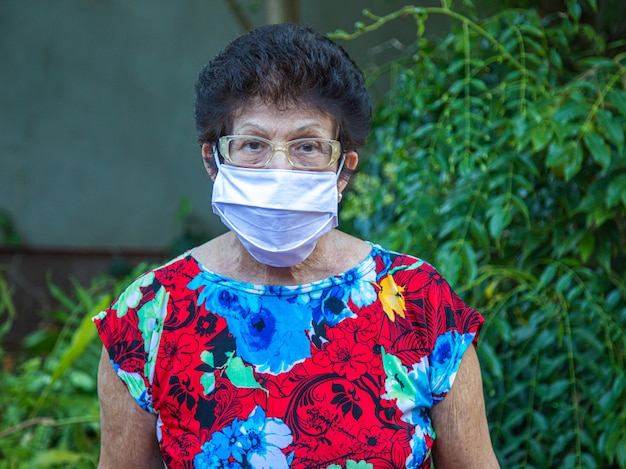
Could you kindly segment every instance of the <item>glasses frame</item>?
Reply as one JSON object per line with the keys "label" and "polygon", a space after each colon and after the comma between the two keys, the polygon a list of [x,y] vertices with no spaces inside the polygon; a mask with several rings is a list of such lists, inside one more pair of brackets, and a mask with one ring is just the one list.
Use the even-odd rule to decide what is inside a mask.
{"label": "glasses frame", "polygon": [[[261,137],[253,135],[226,135],[218,138],[218,145],[219,153],[229,165],[240,167],[257,168],[263,168],[268,166],[277,151],[283,152],[291,166],[296,169],[309,170],[320,170],[327,169],[339,160],[342,155],[341,145],[339,141],[331,139],[319,138],[300,138],[284,142],[277,142]],[[230,158],[229,149],[230,142],[237,138],[251,138],[269,144],[271,148],[270,154],[264,164],[260,165],[243,165],[237,164]],[[330,144],[332,149],[331,159],[325,166],[319,167],[301,166],[292,161],[288,148],[292,144],[300,142],[308,142],[306,141],[324,142]]]}

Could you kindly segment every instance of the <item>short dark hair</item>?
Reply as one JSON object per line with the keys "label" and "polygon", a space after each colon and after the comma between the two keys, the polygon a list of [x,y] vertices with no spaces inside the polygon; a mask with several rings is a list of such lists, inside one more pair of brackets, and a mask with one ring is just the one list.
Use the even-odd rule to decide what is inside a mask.
{"label": "short dark hair", "polygon": [[235,114],[254,100],[285,108],[293,104],[304,105],[328,115],[336,121],[340,141],[344,151],[355,150],[364,145],[371,126],[371,108],[370,97],[366,89],[362,73],[343,48],[326,37],[306,26],[284,23],[258,27],[234,40],[202,69],[196,82],[194,110],[196,127],[200,143],[215,143],[219,137],[230,131]]}

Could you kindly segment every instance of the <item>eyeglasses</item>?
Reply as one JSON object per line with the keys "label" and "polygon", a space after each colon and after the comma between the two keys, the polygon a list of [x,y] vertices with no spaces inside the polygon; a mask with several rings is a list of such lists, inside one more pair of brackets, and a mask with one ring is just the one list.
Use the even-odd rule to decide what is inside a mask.
{"label": "eyeglasses", "polygon": [[261,168],[267,166],[277,151],[284,152],[289,162],[294,169],[313,170],[320,170],[328,168],[338,160],[341,155],[341,146],[339,141],[319,138],[305,138],[297,139],[286,142],[275,142],[261,137],[244,135],[230,135],[220,137],[218,141],[220,154],[229,165],[253,168]]}

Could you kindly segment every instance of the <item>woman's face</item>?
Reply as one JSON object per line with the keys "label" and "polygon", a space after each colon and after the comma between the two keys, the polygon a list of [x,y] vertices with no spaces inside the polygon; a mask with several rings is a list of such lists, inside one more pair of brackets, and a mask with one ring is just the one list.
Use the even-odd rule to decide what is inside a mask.
{"label": "woman's face", "polygon": [[[254,103],[249,105],[234,118],[231,131],[231,135],[248,135],[260,137],[277,142],[287,142],[295,139],[308,138],[337,139],[336,125],[329,116],[318,111],[301,106],[293,106],[283,110],[261,103]],[[266,168],[277,169],[293,169],[284,152],[279,150],[274,155]],[[355,170],[358,160],[357,152],[347,152],[344,156],[346,169]],[[205,159],[213,157],[213,148],[205,143],[202,148]],[[340,177],[337,188],[342,191],[348,181]],[[212,179],[216,176],[215,169],[212,165],[207,168]],[[338,164],[337,162],[332,169],[337,170]]]}

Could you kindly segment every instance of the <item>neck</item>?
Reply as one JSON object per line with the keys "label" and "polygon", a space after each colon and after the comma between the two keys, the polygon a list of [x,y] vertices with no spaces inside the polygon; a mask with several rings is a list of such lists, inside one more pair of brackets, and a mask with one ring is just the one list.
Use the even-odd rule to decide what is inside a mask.
{"label": "neck", "polygon": [[237,262],[233,266],[234,270],[240,273],[245,281],[267,285],[297,285],[310,282],[314,279],[326,278],[328,270],[333,270],[333,265],[328,253],[335,235],[334,229],[319,239],[313,252],[303,261],[292,266],[280,267],[271,266],[260,262],[250,255],[234,233],[230,233],[230,242],[232,246],[232,252],[237,252],[236,258]]}
{"label": "neck", "polygon": [[280,285],[285,286],[305,284],[340,274],[354,267],[366,258],[370,251],[371,247],[368,243],[343,233],[337,230],[332,230],[319,238],[314,252],[304,261],[291,267],[275,267],[260,263],[249,254],[233,232],[228,232],[194,249],[193,254],[202,265],[209,270],[223,276],[244,282],[262,285]]}

